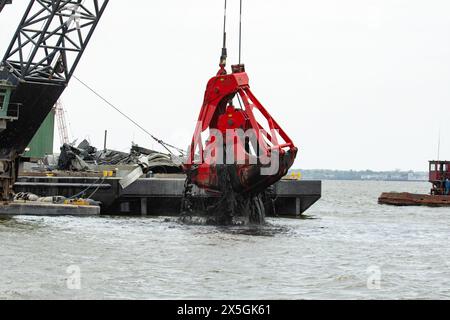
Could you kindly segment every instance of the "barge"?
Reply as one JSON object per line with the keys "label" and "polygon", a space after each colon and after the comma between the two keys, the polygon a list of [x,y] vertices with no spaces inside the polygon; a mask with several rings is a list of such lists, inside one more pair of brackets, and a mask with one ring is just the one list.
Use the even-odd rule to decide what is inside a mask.
{"label": "barge", "polygon": [[95,205],[83,205],[61,204],[21,201],[15,201],[13,202],[0,204],[0,216],[50,216],[96,216],[100,215],[100,207]]}
{"label": "barge", "polygon": [[396,192],[382,193],[378,200],[378,204],[398,206],[418,206],[441,207],[450,207],[450,161],[429,161],[429,181],[432,185],[432,188],[429,194],[400,193]]}
{"label": "barge", "polygon": [[[59,175],[48,176],[44,174],[24,175],[20,176],[14,186],[16,192],[32,193],[43,197],[60,196],[70,197],[88,190],[87,194],[94,193],[90,198],[101,203],[101,215],[117,215],[134,216],[139,215],[170,216],[179,215],[184,191],[185,176],[181,174],[156,174],[152,177],[138,179],[125,189],[120,185],[121,177],[104,177],[100,175],[90,174],[77,175],[72,173],[60,173]],[[267,208],[267,216],[288,217],[299,217],[321,198],[322,185],[320,181],[306,181],[291,179],[283,179],[274,185],[271,190],[270,197],[266,202]],[[193,191],[195,201],[207,202],[214,196],[196,187]],[[0,216],[3,209],[0,205]]]}
{"label": "barge", "polygon": [[420,194],[404,193],[398,193],[392,192],[390,193],[383,193],[379,198],[379,203],[381,204],[397,206],[422,206],[439,207],[443,207],[450,206],[450,196],[445,196]]}

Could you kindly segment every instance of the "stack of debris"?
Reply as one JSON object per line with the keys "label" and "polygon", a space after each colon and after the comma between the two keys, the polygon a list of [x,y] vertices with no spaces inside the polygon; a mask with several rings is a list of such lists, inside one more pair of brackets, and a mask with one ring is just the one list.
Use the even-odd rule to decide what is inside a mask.
{"label": "stack of debris", "polygon": [[182,171],[179,161],[170,155],[161,153],[156,151],[140,147],[137,145],[133,144],[129,153],[112,150],[98,150],[94,147],[90,145],[89,141],[84,140],[76,147],[69,144],[64,144],[61,148],[61,153],[58,160],[57,169],[67,171],[92,171],[94,166],[123,165],[139,165],[142,169],[144,173],[150,172],[157,173],[181,173]]}

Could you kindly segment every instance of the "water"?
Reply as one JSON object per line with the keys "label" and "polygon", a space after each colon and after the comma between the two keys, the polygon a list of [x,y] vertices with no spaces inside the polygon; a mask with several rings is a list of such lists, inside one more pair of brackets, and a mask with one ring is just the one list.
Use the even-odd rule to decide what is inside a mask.
{"label": "water", "polygon": [[[268,226],[262,228],[248,227],[221,228],[206,226],[189,226],[167,221],[163,218],[127,218],[17,217],[0,221],[0,299],[255,299],[407,299],[450,298],[450,251],[448,243],[450,224],[450,209],[413,207],[403,208],[377,205],[377,197],[384,191],[428,192],[428,183],[357,182],[324,181],[323,199],[311,209],[305,219],[270,219]],[[78,284],[77,271],[80,275]]]}

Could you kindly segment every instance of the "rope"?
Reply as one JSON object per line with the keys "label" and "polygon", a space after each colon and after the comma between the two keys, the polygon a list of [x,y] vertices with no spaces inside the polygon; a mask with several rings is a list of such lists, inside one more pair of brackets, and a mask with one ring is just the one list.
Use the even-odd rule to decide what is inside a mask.
{"label": "rope", "polygon": [[68,200],[72,200],[84,195],[90,189],[102,179],[102,177],[100,177],[95,181],[82,191],[66,199]]}
{"label": "rope", "polygon": [[103,177],[102,181],[98,184],[97,188],[86,198],[88,199],[92,199],[92,198],[97,192],[100,188],[102,183],[106,180],[106,177]]}
{"label": "rope", "polygon": [[119,113],[128,120],[148,135],[165,149],[172,155],[176,157],[178,157],[168,148],[171,148],[179,152],[180,152],[181,156],[185,156],[185,151],[180,148],[174,146],[167,143],[160,139],[159,139],[153,135],[138,123],[129,116],[127,115],[101,95],[97,92],[91,87],[74,75],[73,76],[77,81],[103,101],[109,106]]}

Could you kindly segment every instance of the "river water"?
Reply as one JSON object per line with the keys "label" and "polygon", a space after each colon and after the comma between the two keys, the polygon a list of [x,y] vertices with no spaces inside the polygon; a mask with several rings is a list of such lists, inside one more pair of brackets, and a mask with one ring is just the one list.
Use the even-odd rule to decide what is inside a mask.
{"label": "river water", "polygon": [[309,211],[304,219],[269,219],[269,225],[261,228],[249,227],[222,228],[207,226],[187,226],[161,218],[133,218],[17,217],[0,220],[0,299],[407,299],[450,298],[450,252],[448,240],[450,233],[450,209],[413,207],[401,208],[377,205],[377,197],[384,191],[428,192],[428,183],[357,182],[323,181],[323,199]]}

